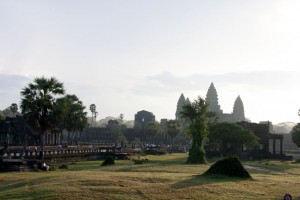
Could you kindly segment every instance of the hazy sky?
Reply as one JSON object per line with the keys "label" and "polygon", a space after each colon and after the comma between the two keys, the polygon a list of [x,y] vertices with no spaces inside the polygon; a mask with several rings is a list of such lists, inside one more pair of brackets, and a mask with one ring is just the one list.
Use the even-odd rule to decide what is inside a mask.
{"label": "hazy sky", "polygon": [[209,85],[213,81],[218,93],[220,105],[224,112],[231,113],[234,101],[239,94],[244,104],[246,117],[255,122],[270,120],[274,123],[290,121],[299,122],[300,118],[296,113],[300,107],[300,0],[253,0],[249,1],[237,0],[209,0],[204,1],[162,0],[61,0],[57,1],[49,0],[0,0],[0,110],[4,109],[12,103],[20,103],[20,90],[36,77],[43,76],[48,77],[55,76],[59,81],[64,82],[67,93],[76,94],[86,106],[95,103],[99,114],[98,119],[108,116],[117,117],[122,112],[127,120],[134,119],[134,114],[142,109],[153,112],[157,120],[164,118],[174,118],[178,99],[181,93],[193,100],[199,96],[205,97]]}

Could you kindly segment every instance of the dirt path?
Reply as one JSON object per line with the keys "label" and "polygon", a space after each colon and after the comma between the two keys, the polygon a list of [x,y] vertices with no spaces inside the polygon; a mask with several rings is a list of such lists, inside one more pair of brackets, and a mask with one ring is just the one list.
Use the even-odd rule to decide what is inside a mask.
{"label": "dirt path", "polygon": [[287,173],[276,171],[270,170],[265,168],[253,166],[245,165],[244,167],[247,169],[260,171],[267,172],[275,174],[289,174]]}

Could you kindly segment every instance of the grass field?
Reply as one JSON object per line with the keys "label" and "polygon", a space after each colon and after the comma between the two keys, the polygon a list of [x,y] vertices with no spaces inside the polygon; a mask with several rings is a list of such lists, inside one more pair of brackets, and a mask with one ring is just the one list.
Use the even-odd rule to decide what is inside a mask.
{"label": "grass field", "polygon": [[238,199],[283,199],[284,194],[289,193],[293,196],[293,199],[300,199],[300,163],[289,161],[282,162],[265,160],[244,162],[253,178],[253,180],[245,180],[236,178],[218,177],[205,177],[200,175],[209,168],[213,161],[206,165],[185,165],[184,162],[187,158],[187,154],[170,154],[162,156],[148,156],[150,162],[139,165],[135,165],[132,161],[126,160],[117,161],[115,166],[100,167],[101,161],[89,161],[83,162],[63,163],[68,165],[68,169],[58,169],[59,164],[49,164],[56,169],[52,171],[0,173],[0,199],[120,199],[124,200],[129,199]]}

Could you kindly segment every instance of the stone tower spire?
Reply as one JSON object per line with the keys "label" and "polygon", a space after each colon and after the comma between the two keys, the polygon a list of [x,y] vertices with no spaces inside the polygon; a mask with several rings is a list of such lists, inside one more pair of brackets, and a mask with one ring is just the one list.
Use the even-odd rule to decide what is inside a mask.
{"label": "stone tower spire", "polygon": [[187,104],[191,104],[191,103],[188,97],[187,97],[185,102],[186,106]]}
{"label": "stone tower spire", "polygon": [[186,101],[185,97],[184,97],[183,93],[182,93],[179,98],[177,105],[177,109],[175,114],[176,120],[180,119],[180,114],[182,111],[182,107],[185,105]]}
{"label": "stone tower spire", "polygon": [[235,101],[234,104],[233,111],[232,115],[235,122],[245,121],[244,108],[243,102],[242,101],[240,97],[241,96],[238,96]]}
{"label": "stone tower spire", "polygon": [[212,82],[208,90],[206,96],[206,100],[205,98],[207,105],[208,103],[208,111],[210,112],[214,112],[218,114],[221,114],[222,113],[222,109],[221,111],[220,106],[218,102],[218,95],[213,83]]}

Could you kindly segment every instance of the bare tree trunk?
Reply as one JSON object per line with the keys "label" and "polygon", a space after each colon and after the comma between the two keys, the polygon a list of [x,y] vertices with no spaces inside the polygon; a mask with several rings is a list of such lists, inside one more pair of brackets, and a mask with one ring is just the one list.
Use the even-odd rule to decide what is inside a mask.
{"label": "bare tree trunk", "polygon": [[94,116],[93,118],[93,112],[92,115],[91,127],[93,127],[93,120]]}

